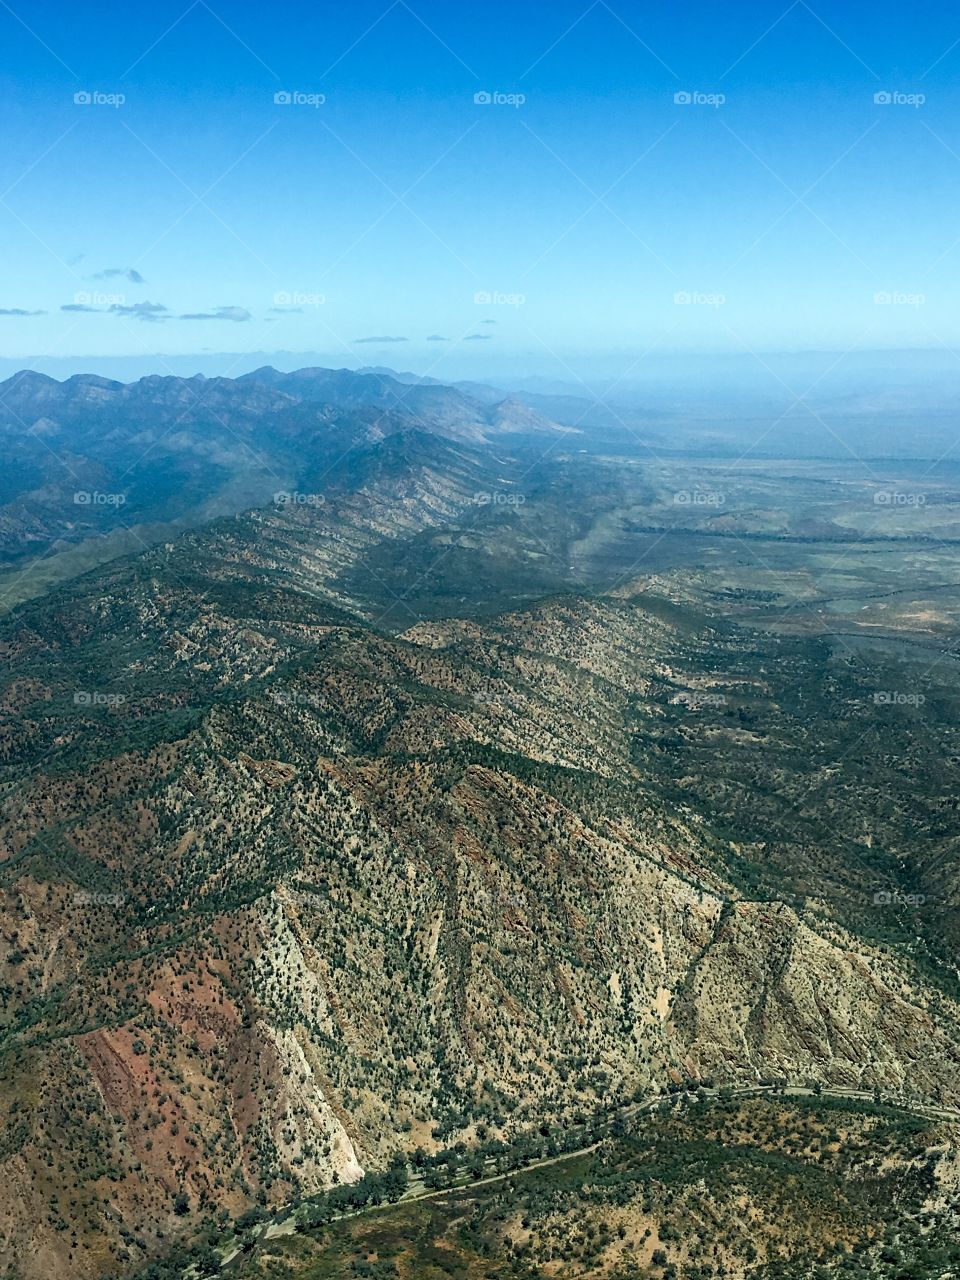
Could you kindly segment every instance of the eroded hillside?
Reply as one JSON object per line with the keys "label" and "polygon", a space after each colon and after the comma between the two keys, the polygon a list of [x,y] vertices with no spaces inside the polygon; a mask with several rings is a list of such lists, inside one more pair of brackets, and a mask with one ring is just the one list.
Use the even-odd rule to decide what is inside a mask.
{"label": "eroded hillside", "polygon": [[[399,638],[376,631],[338,607],[308,559],[296,568],[286,532],[278,559],[221,530],[116,568],[21,610],[4,625],[3,1169],[2,1225],[9,1275],[94,1274],[131,1267],[204,1221],[287,1200],[385,1166],[392,1153],[522,1133],[537,1123],[568,1124],[592,1110],[689,1078],[735,1083],[770,1077],[883,1090],[918,1100],[960,1101],[960,1013],[939,900],[926,912],[903,895],[944,866],[905,861],[920,820],[934,825],[948,800],[949,725],[899,723],[897,751],[869,681],[819,642],[771,639],[641,592],[589,600],[566,595],[486,622],[419,623]],[[853,780],[825,821],[821,790],[840,753],[856,753]],[[828,684],[832,695],[814,721],[798,694]]]}

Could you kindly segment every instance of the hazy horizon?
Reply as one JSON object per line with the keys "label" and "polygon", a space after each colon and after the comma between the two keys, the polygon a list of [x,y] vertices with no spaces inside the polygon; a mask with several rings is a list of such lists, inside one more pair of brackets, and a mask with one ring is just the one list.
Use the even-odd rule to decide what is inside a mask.
{"label": "hazy horizon", "polygon": [[61,381],[75,375],[92,374],[127,383],[149,376],[237,377],[268,365],[287,372],[309,367],[382,371],[451,384],[472,381],[490,386],[523,387],[553,383],[571,388],[609,384],[626,391],[695,378],[708,387],[754,386],[792,377],[855,383],[867,376],[885,383],[960,379],[960,363],[952,352],[939,348],[880,348],[839,352],[830,349],[778,350],[752,353],[660,351],[639,359],[620,353],[566,360],[543,356],[488,354],[474,358],[450,356],[442,361],[400,356],[396,348],[355,354],[311,349],[106,354],[46,355],[23,359],[0,355],[0,381],[24,369],[39,372]]}

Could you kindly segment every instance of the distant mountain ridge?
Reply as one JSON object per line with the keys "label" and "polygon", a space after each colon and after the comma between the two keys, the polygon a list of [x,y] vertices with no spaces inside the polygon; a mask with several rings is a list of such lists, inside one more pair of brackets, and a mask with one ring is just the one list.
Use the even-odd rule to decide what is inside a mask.
{"label": "distant mountain ridge", "polygon": [[480,448],[496,441],[512,446],[559,437],[567,431],[511,397],[496,393],[482,399],[437,382],[403,382],[389,373],[313,368],[284,373],[268,366],[237,378],[152,375],[128,384],[92,374],[78,374],[62,381],[25,369],[0,384],[0,441],[6,460],[0,480],[0,596],[4,576],[83,544],[89,564],[105,561],[133,537],[147,544],[176,530],[268,503],[277,492],[326,490],[331,484],[351,485],[350,454],[409,430]]}

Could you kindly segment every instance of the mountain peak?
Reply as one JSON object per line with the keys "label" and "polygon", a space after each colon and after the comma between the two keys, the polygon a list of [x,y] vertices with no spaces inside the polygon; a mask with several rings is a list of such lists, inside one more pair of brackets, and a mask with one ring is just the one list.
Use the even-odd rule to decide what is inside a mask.
{"label": "mountain peak", "polygon": [[0,383],[0,389],[14,389],[24,392],[40,391],[53,387],[58,387],[62,385],[55,379],[38,371],[29,369],[24,369],[14,373],[11,377]]}

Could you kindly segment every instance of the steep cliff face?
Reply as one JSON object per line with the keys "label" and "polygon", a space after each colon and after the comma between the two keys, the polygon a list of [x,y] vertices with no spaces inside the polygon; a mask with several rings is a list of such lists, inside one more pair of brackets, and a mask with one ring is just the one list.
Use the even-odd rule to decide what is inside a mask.
{"label": "steep cliff face", "polygon": [[[871,745],[872,722],[824,718],[819,748],[804,750],[810,715],[789,712],[789,689],[830,659],[816,646],[776,644],[650,597],[551,602],[486,623],[423,624],[391,640],[265,573],[251,590],[129,568],[6,624],[7,786],[4,829],[2,1130],[0,1227],[9,1276],[94,1275],[131,1266],[201,1219],[285,1200],[383,1166],[391,1153],[559,1122],[687,1077],[734,1083],[772,1076],[889,1090],[960,1103],[960,1006],[929,945],[877,928],[871,894],[897,864],[901,828],[888,824],[889,861],[863,851],[874,796],[852,790],[833,832],[804,826],[803,807],[841,733]],[[841,707],[863,709],[859,690],[829,669]]]}

